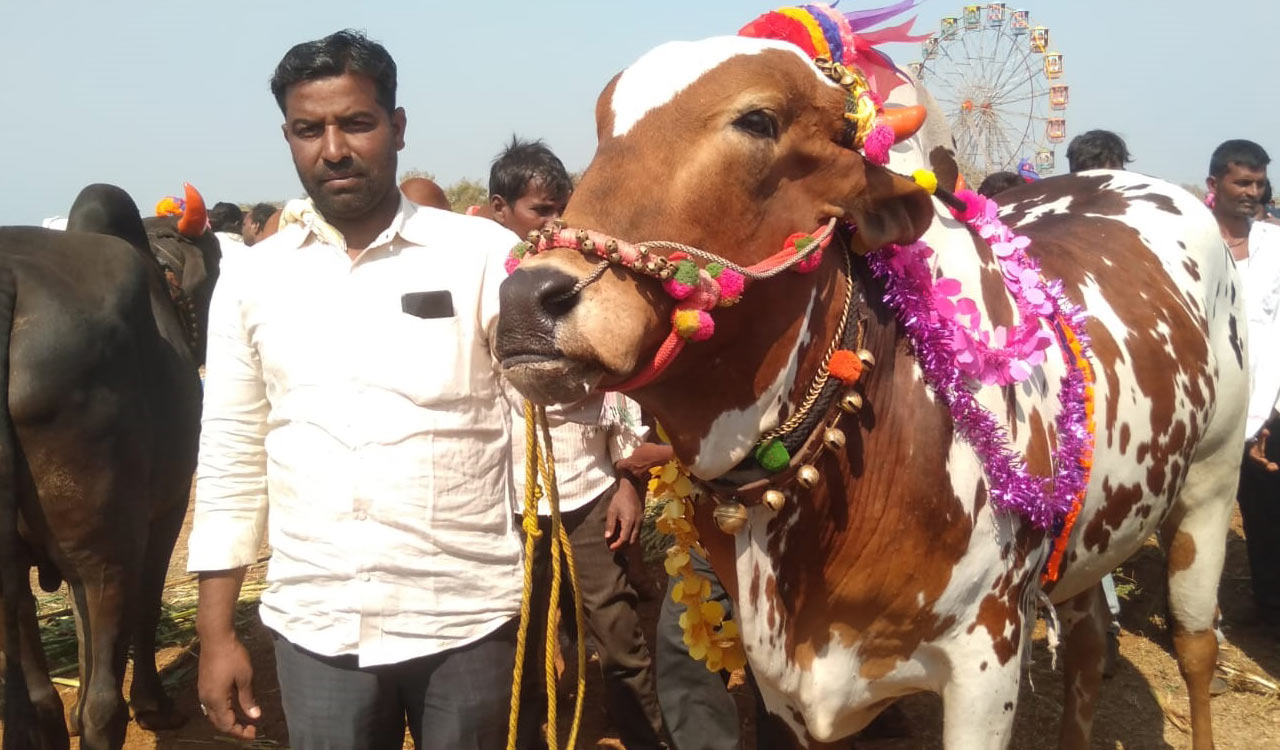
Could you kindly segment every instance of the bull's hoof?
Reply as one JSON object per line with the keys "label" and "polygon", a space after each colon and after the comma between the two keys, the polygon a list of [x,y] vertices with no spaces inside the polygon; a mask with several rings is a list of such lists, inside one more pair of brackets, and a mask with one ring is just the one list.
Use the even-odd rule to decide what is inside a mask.
{"label": "bull's hoof", "polygon": [[186,723],[188,718],[185,714],[175,708],[171,707],[167,710],[151,710],[135,711],[134,718],[139,726],[149,731],[157,731],[178,729]]}

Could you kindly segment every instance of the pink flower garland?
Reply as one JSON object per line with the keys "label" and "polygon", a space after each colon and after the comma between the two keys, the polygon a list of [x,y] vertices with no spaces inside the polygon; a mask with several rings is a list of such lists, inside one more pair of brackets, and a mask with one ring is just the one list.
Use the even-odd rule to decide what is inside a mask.
{"label": "pink flower garland", "polygon": [[1037,263],[1024,252],[1030,242],[999,222],[995,203],[966,190],[956,195],[967,204],[964,211],[954,213],[992,244],[1006,283],[1017,304],[1022,322],[1011,332],[999,328],[992,335],[979,330],[978,306],[968,298],[952,300],[961,291],[958,280],[943,278],[935,281],[927,260],[934,253],[923,241],[907,246],[892,246],[868,256],[873,271],[885,284],[885,301],[895,312],[929,385],[947,405],[959,435],[975,449],[986,473],[993,508],[1018,513],[1039,529],[1056,529],[1080,501],[1087,486],[1094,438],[1087,415],[1091,394],[1080,366],[1074,357],[1064,357],[1067,370],[1061,382],[1053,481],[1030,474],[1023,459],[1010,447],[1007,433],[993,414],[976,402],[972,383],[1003,385],[1027,379],[1054,340],[1045,327],[1063,336],[1060,327],[1068,328],[1078,341],[1083,356],[1089,356],[1084,313],[1064,296],[1060,282],[1045,282]]}

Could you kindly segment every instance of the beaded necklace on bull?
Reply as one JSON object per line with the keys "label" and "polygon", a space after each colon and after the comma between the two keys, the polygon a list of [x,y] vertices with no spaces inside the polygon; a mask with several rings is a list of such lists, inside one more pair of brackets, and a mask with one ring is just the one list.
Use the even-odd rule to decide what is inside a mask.
{"label": "beaded necklace on bull", "polygon": [[[869,255],[871,270],[885,283],[885,301],[893,310],[931,388],[949,408],[958,433],[976,450],[988,479],[988,494],[994,508],[1019,513],[1035,527],[1053,531],[1054,544],[1042,579],[1056,580],[1067,541],[1087,488],[1093,449],[1093,376],[1084,313],[1064,296],[1061,283],[1045,281],[1036,262],[1024,252],[1029,242],[998,221],[995,203],[968,190],[953,194],[938,186],[934,174],[920,169],[912,178],[992,246],[1021,320],[1013,329],[981,330],[977,304],[958,296],[961,284],[953,279],[934,279],[928,261],[933,252],[923,241],[904,246],[893,245]],[[780,252],[747,268],[697,248],[666,241],[632,244],[589,230],[558,227],[534,233],[513,249],[506,265],[509,272],[525,257],[561,247],[599,256],[600,264],[568,293],[577,294],[613,264],[659,279],[675,302],[671,332],[648,365],[614,390],[630,391],[655,380],[689,341],[703,341],[715,333],[711,310],[738,303],[749,281],[762,281],[789,270],[807,274],[817,268],[837,226],[834,218],[817,231],[789,236]],[[760,437],[753,456],[773,476],[738,488],[713,510],[716,523],[724,533],[735,534],[746,524],[746,505],[761,502],[775,512],[784,508],[790,483],[809,491],[821,480],[815,463],[824,450],[839,451],[847,444],[840,418],[861,411],[864,399],[854,386],[875,360],[862,346],[864,320],[849,324],[856,297],[851,258],[845,250],[844,308],[832,341],[799,407],[784,423]],[[692,571],[688,551],[699,548],[689,500],[698,492],[682,467],[674,463],[654,470],[650,491],[666,503],[658,529],[677,538],[667,557],[667,573],[682,577],[672,596],[687,607],[681,621],[691,653],[715,670],[742,658],[736,625],[710,604],[705,580]],[[1028,378],[1056,337],[1065,363],[1052,479],[1031,475],[994,415],[975,400],[972,384],[1010,385]],[[849,142],[875,164],[887,165],[889,148],[897,141],[890,117],[859,71],[821,57],[814,64],[848,92],[845,115]],[[838,411],[828,419],[830,384],[833,377],[843,388]],[[799,430],[817,419],[822,429]],[[659,249],[671,251],[666,257],[652,254]]]}

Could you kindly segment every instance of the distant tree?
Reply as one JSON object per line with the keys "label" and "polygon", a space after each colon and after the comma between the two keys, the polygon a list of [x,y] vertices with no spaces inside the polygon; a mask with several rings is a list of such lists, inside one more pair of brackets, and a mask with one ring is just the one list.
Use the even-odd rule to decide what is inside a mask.
{"label": "distant tree", "polygon": [[415,168],[407,170],[400,175],[399,183],[402,184],[409,179],[418,178],[424,178],[434,182],[436,181],[435,175],[432,172]]}
{"label": "distant tree", "polygon": [[487,203],[488,199],[488,192],[486,184],[475,180],[465,178],[445,188],[445,193],[453,210],[457,212],[465,212],[469,206]]}

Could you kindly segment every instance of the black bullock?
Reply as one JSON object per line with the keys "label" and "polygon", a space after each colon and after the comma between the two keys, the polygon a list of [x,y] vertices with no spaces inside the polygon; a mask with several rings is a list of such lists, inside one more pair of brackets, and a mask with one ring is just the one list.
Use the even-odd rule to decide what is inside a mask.
{"label": "black bullock", "polygon": [[183,522],[197,450],[201,394],[198,376],[208,304],[220,257],[216,238],[207,228],[203,201],[189,185],[184,215],[142,220],[130,196],[112,185],[93,185],[82,191],[71,210],[67,232],[22,227],[0,228],[0,388],[9,398],[0,410],[0,579],[3,583],[6,702],[4,748],[67,748],[69,741],[61,701],[49,678],[41,646],[28,572],[35,565],[46,590],[68,582],[79,640],[81,690],[70,716],[83,748],[106,749],[122,746],[129,714],[121,692],[127,650],[132,644],[135,669],[129,701],[140,726],[168,728],[182,723],[157,676],[154,648],[161,593],[172,549]]}

